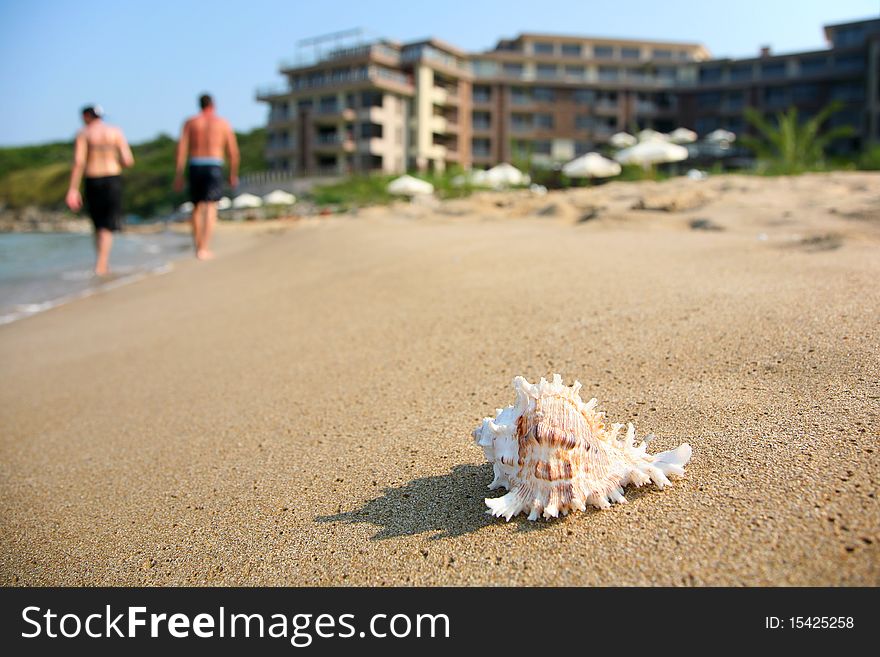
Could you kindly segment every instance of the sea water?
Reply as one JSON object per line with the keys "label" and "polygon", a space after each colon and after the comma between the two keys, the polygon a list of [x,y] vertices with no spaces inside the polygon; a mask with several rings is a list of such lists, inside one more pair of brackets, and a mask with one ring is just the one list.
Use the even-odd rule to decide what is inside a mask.
{"label": "sea water", "polygon": [[23,233],[0,234],[0,324],[4,324],[69,301],[140,279],[147,275],[161,273],[170,270],[172,260],[192,253],[191,241],[188,236],[167,231],[153,234],[115,234],[110,259],[110,275],[103,277],[94,276],[94,242],[91,234],[49,233],[45,234]]}

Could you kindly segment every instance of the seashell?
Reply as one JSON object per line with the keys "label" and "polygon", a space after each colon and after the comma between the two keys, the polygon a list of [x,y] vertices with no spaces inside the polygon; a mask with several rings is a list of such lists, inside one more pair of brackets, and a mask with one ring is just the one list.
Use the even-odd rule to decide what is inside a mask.
{"label": "seashell", "polygon": [[672,484],[666,475],[682,476],[693,451],[686,443],[673,450],[651,455],[647,453],[647,440],[636,443],[634,426],[630,423],[623,437],[618,438],[624,425],[615,422],[608,431],[604,422],[605,413],[595,411],[597,399],[584,403],[579,394],[581,384],[576,382],[570,387],[564,385],[561,376],[555,374],[551,383],[543,379],[533,385],[520,375],[513,380],[517,402],[504,409],[497,409],[496,418],[486,417],[472,435],[493,466],[495,476],[488,489],[506,488],[510,491],[502,497],[484,499],[490,514],[508,520],[520,513],[528,513],[528,519],[555,518],[576,509],[584,511],[588,504],[604,509],[615,503],[625,503],[624,487],[632,483],[637,487],[652,482],[660,489]]}

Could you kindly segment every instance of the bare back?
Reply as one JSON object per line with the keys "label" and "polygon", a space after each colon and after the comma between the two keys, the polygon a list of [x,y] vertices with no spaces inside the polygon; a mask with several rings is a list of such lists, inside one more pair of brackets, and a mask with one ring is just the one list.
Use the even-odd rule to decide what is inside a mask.
{"label": "bare back", "polygon": [[202,113],[187,121],[185,130],[188,141],[190,157],[223,159],[228,147],[229,136],[231,129],[227,121],[212,113]]}
{"label": "bare back", "polygon": [[124,137],[119,129],[99,121],[95,121],[82,129],[78,136],[76,146],[77,150],[85,150],[79,154],[85,159],[85,175],[90,178],[119,175],[123,167],[131,156],[129,147]]}

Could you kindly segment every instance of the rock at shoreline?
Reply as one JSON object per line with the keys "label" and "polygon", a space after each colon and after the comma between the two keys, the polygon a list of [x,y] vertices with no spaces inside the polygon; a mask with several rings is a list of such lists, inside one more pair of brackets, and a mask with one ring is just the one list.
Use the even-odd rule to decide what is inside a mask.
{"label": "rock at shoreline", "polygon": [[0,233],[21,233],[25,232],[48,233],[64,232],[69,233],[82,233],[91,231],[91,223],[86,217],[73,215],[68,212],[41,209],[32,206],[19,209],[7,209],[0,212]]}
{"label": "rock at shoreline", "polygon": [[695,209],[701,207],[711,200],[707,194],[700,190],[690,190],[646,193],[633,205],[631,209],[654,210],[672,212]]}

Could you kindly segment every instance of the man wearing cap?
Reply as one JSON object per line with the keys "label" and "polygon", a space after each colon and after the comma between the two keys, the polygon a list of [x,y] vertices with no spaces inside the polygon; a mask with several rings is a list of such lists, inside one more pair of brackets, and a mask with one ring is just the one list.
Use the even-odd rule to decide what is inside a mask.
{"label": "man wearing cap", "polygon": [[176,191],[183,191],[183,172],[188,160],[188,171],[190,199],[193,205],[192,220],[193,239],[197,257],[203,260],[212,257],[209,244],[217,216],[217,204],[223,193],[223,173],[224,157],[229,154],[229,185],[234,188],[238,185],[239,152],[236,135],[228,122],[216,114],[213,99],[209,94],[203,94],[199,99],[200,113],[186,121],[183,127],[177,151],[174,187]]}
{"label": "man wearing cap", "polygon": [[74,163],[66,199],[67,206],[75,212],[83,207],[83,198],[78,188],[85,173],[85,202],[94,225],[95,233],[96,260],[94,270],[96,275],[108,274],[110,252],[112,245],[112,233],[120,228],[122,204],[122,181],[121,172],[123,167],[131,167],[134,163],[132,152],[120,128],[106,124],[102,119],[103,112],[99,105],[90,105],[82,109],[82,118],[85,125],[77,135],[74,148]]}

